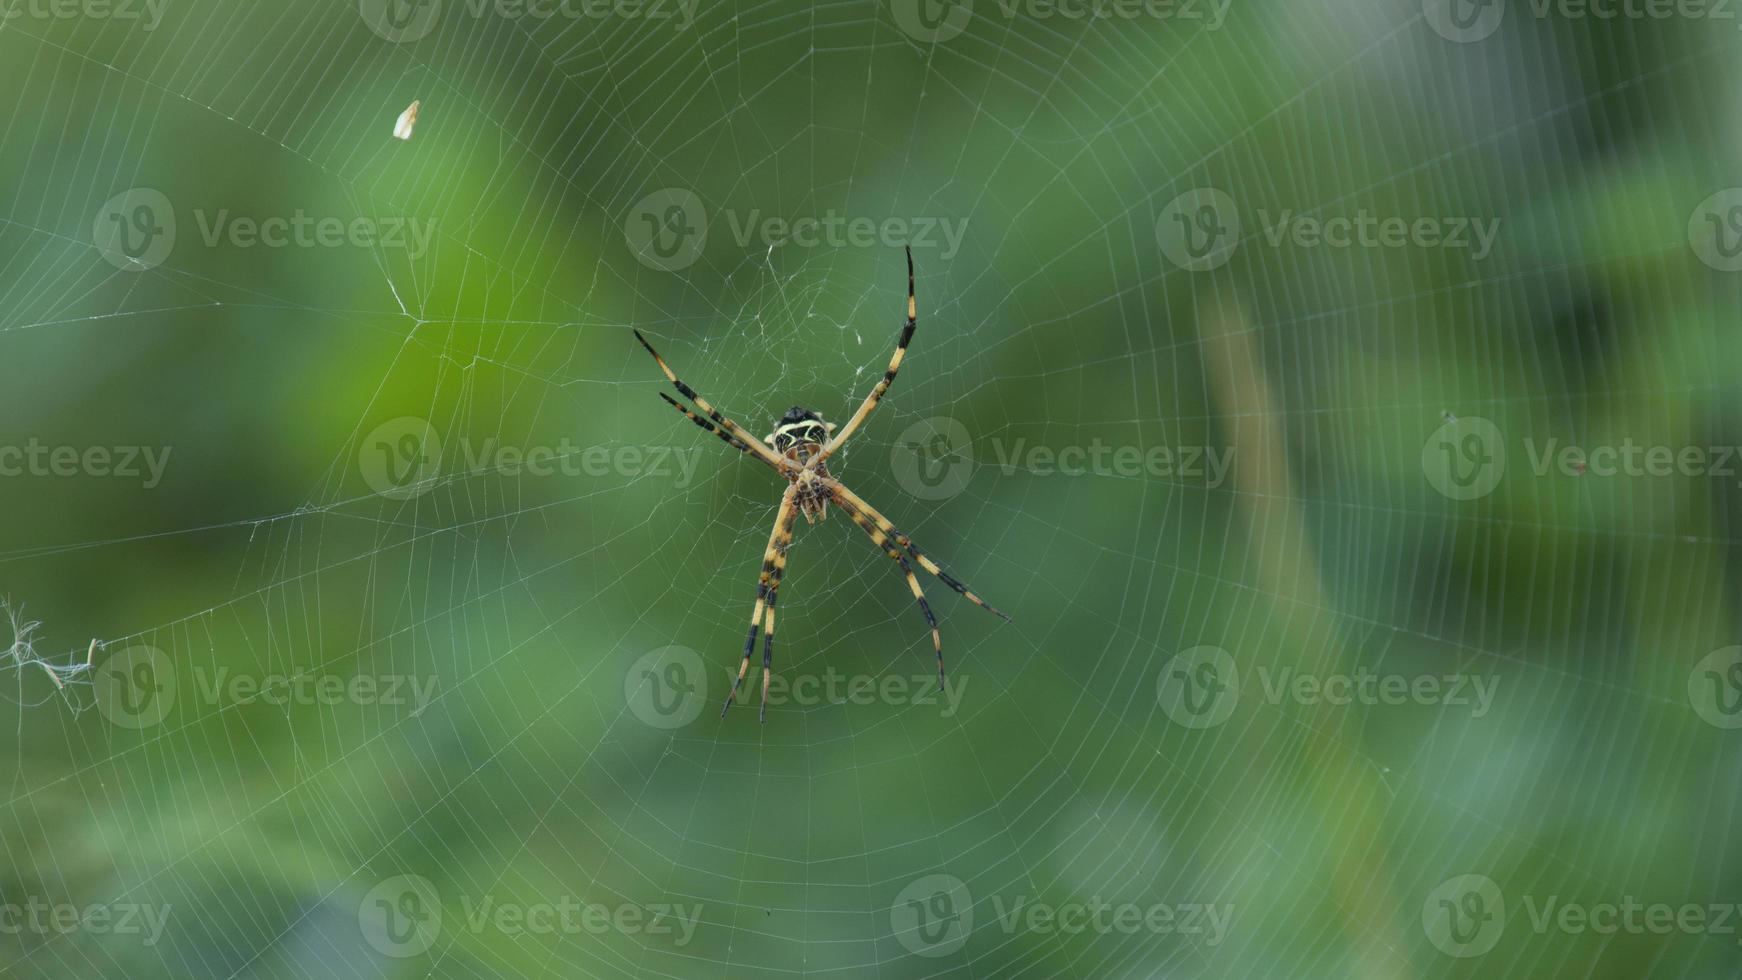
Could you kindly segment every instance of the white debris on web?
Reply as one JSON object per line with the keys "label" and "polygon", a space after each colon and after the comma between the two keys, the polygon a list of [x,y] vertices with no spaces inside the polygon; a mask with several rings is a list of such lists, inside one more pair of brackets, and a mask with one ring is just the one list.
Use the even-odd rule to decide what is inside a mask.
{"label": "white debris on web", "polygon": [[54,662],[44,658],[37,652],[34,641],[40,622],[27,619],[21,606],[16,608],[4,598],[0,598],[0,614],[7,632],[6,636],[0,638],[9,641],[0,661],[0,667],[17,670],[22,674],[39,670],[47,675],[57,691],[65,692],[70,684],[83,682],[83,676],[92,669],[98,641],[93,639],[84,655],[65,662]]}
{"label": "white debris on web", "polygon": [[393,134],[397,139],[406,140],[411,139],[421,106],[421,100],[415,100],[398,117],[395,124]]}

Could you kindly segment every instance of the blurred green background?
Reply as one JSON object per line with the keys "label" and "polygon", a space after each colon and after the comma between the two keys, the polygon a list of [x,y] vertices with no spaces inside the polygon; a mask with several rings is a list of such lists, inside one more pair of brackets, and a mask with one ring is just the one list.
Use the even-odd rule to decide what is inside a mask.
{"label": "blurred green background", "polygon": [[[1735,976],[1742,895],[1738,536],[1738,353],[1738,22],[1721,9],[1397,0],[1078,5],[917,2],[570,4],[0,0],[0,489],[0,592],[13,614],[0,797],[0,975],[21,977],[950,976],[1212,977]],[[721,719],[781,481],[675,415],[630,328],[645,332],[689,382],[755,433],[795,402],[842,421],[883,370],[903,313],[903,244],[917,261],[920,331],[891,396],[830,468],[1015,621],[1003,625],[927,577],[952,672],[951,698],[930,699],[927,630],[895,568],[842,516],[797,529],[773,665],[786,689],[758,724],[754,698]],[[1328,245],[1310,227],[1337,219],[1426,223],[1433,236]],[[1672,471],[1606,469],[1600,446],[1714,450]],[[1332,703],[1315,690],[1375,674],[1424,693]],[[823,241],[766,227],[766,219],[841,221]],[[1437,241],[1469,225],[1495,230],[1486,251]],[[394,117],[421,99],[414,138],[393,140]],[[1202,450],[1233,462],[1219,477],[1184,457]],[[1173,465],[1114,465],[1162,449]]]}

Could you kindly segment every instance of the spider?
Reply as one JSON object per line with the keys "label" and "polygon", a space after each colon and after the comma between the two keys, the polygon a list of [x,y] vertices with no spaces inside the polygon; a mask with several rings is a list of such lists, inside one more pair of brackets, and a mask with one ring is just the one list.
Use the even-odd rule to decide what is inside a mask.
{"label": "spider", "polygon": [[744,454],[759,460],[788,480],[764,556],[752,616],[739,671],[720,713],[723,717],[735,701],[749,668],[758,634],[765,627],[762,670],[763,680],[760,719],[765,722],[775,627],[775,606],[797,515],[802,512],[810,525],[827,517],[829,503],[834,503],[871,538],[873,544],[896,562],[929,625],[936,653],[940,687],[945,677],[941,637],[934,615],[907,556],[967,599],[1008,622],[1010,617],[987,603],[942,568],[872,506],[831,475],[825,463],[858,430],[892,385],[917,326],[913,260],[910,247],[907,251],[907,317],[885,375],[840,431],[814,411],[796,405],[775,422],[774,430],[760,442],[681,381],[638,330],[634,334],[678,392],[700,409],[706,419],[661,391],[660,396],[684,416]]}

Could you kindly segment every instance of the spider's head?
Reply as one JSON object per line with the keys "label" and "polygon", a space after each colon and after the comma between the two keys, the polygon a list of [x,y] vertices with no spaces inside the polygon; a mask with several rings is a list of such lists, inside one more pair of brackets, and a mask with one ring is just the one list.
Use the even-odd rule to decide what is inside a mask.
{"label": "spider's head", "polygon": [[781,453],[803,443],[824,443],[835,427],[832,423],[827,423],[816,413],[800,406],[794,406],[775,422],[773,431],[765,440]]}

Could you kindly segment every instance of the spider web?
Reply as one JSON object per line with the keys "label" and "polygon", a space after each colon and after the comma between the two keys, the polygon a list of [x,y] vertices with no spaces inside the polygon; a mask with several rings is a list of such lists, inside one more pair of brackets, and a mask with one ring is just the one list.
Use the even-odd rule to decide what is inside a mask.
{"label": "spider web", "polygon": [[[1688,213],[1731,180],[1735,33],[1713,23],[1552,21],[1513,7],[1490,39],[1449,41],[1417,3],[1236,5],[1219,27],[1177,16],[1122,23],[1008,13],[982,0],[964,22],[871,3],[697,5],[687,27],[645,16],[475,17],[451,1],[384,32],[349,3],[173,4],[150,32],[117,17],[48,18],[1,0],[0,74],[19,95],[0,127],[0,318],[11,432],[51,444],[173,447],[164,482],[8,480],[0,589],[42,625],[13,635],[17,743],[0,831],[9,864],[0,900],[143,906],[169,915],[157,941],[97,928],[0,937],[8,976],[1208,976],[1717,975],[1731,950],[1722,935],[1534,933],[1519,900],[1734,902],[1735,740],[1687,708],[1692,665],[1733,639],[1731,482],[1702,477],[1608,482],[1531,475],[1518,449],[1493,495],[1449,501],[1424,474],[1422,445],[1461,417],[1491,419],[1510,440],[1723,445],[1734,288],[1688,252]],[[885,367],[903,312],[902,235],[812,246],[739,228],[801,216],[920,220],[962,235],[915,245],[920,330],[892,393],[830,469],[1016,622],[1003,625],[925,576],[959,699],[835,691],[719,715],[782,483],[659,403],[664,384],[629,332],[643,331],[687,382],[755,434],[793,403],[843,422]],[[774,669],[783,681],[931,676],[930,636],[893,564],[840,514],[799,530],[781,595]],[[1448,249],[1272,246],[1259,215],[1353,216],[1498,216],[1506,233],[1485,262]],[[1361,671],[1499,678],[1493,710],[1267,700],[1261,678]],[[203,240],[218,214],[431,222],[427,251],[381,245],[266,248]],[[1466,873],[1495,880],[1508,900],[1504,937],[1478,959],[1449,956],[1422,922],[1441,884]],[[697,910],[692,936],[634,927],[531,933],[473,920],[476,907],[556,902]],[[177,217],[174,252],[144,271],[120,271],[93,243],[93,218],[137,187],[159,192]],[[1244,221],[1231,261],[1195,273],[1157,247],[1182,193],[1224,190]],[[1153,928],[1066,931],[1009,910],[1087,903],[1233,910],[1225,936]],[[175,687],[174,709],[138,728],[118,723],[99,669],[79,670],[92,636],[105,656],[147,649]],[[1230,718],[1183,725],[1160,694],[1177,655],[1223,650],[1245,677]],[[1093,446],[1221,450],[1236,462],[1224,481],[1178,471],[1057,473],[1059,450]],[[429,684],[415,704],[365,694],[312,704],[205,688],[234,675]],[[442,923],[410,939],[369,929],[374,901],[405,899],[405,875],[429,884]],[[673,193],[700,202],[707,241],[684,262],[635,241],[637,226],[673,233]],[[683,725],[664,712],[677,678],[706,697]],[[423,109],[411,141],[389,139],[392,118],[415,99]],[[530,474],[515,454],[543,448],[569,473]]]}

